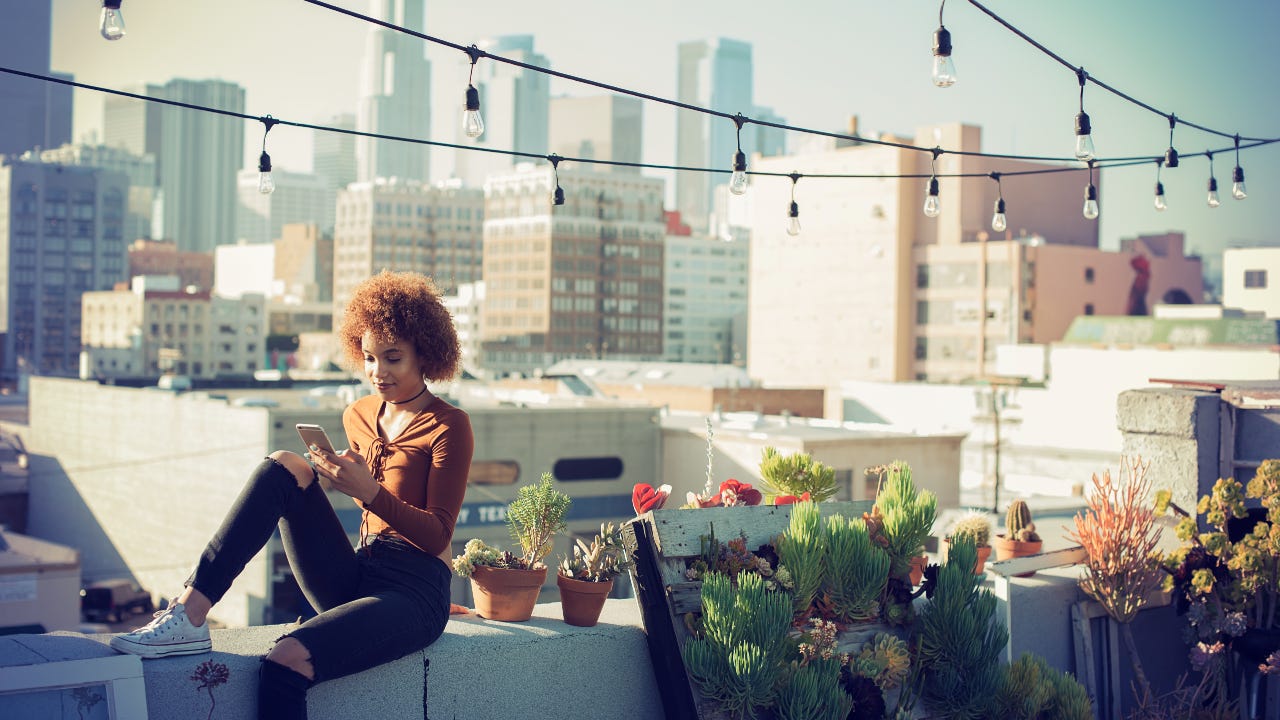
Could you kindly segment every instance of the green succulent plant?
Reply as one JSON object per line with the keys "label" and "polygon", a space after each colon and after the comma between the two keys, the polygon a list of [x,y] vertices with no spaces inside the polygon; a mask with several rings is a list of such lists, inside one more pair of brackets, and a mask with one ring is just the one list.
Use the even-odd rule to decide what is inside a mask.
{"label": "green succulent plant", "polygon": [[1027,503],[1020,499],[1012,502],[1007,510],[1005,528],[1005,539],[1021,542],[1036,542],[1042,540],[1036,532],[1036,527],[1032,519],[1031,512]]}
{"label": "green succulent plant", "polygon": [[829,499],[837,493],[834,468],[813,459],[812,455],[799,452],[783,456],[774,447],[763,447],[760,469],[764,487],[771,495],[792,495],[798,497],[807,492],[813,502],[821,502]]}
{"label": "green succulent plant", "polygon": [[624,572],[632,564],[626,557],[622,542],[620,529],[615,529],[612,523],[601,524],[599,533],[594,537],[589,545],[580,538],[576,538],[572,553],[563,558],[559,566],[559,573],[569,578],[594,582],[605,582]]}
{"label": "green succulent plant", "polygon": [[889,578],[890,558],[886,551],[871,541],[865,522],[859,519],[847,519],[839,515],[828,517],[826,525],[826,568],[822,585],[824,602],[835,616],[845,622],[861,622],[875,619],[880,614],[880,601]]}
{"label": "green succulent plant", "polygon": [[953,524],[949,536],[953,542],[960,537],[968,537],[976,547],[988,546],[992,530],[992,524],[985,514],[974,512],[968,514]]}
{"label": "green succulent plant", "polygon": [[891,562],[890,573],[892,577],[904,578],[909,574],[911,558],[919,556],[924,550],[925,539],[931,530],[937,514],[937,497],[930,491],[917,489],[913,481],[910,465],[902,461],[896,461],[884,467],[872,514],[881,516],[879,534],[885,539]]}
{"label": "green succulent plant", "polygon": [[506,518],[512,539],[520,545],[523,559],[529,569],[537,566],[552,550],[555,535],[564,531],[568,527],[565,520],[571,501],[570,497],[554,488],[552,473],[543,472],[539,483],[527,485],[519,488],[517,496],[509,505]]}

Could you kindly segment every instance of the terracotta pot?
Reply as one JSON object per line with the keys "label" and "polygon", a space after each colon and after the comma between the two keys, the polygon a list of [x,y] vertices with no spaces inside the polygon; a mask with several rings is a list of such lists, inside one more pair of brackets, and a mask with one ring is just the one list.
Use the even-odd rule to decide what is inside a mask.
{"label": "terracotta pot", "polygon": [[[991,545],[977,546],[977,561],[974,570],[974,574],[982,574],[985,569],[985,563],[993,551]],[[943,563],[947,559],[950,543],[950,539],[945,539],[943,545],[944,550]]]}
{"label": "terracotta pot", "polygon": [[928,563],[928,557],[923,555],[910,558],[910,581],[912,586],[918,586],[922,581],[924,571]]}
{"label": "terracotta pot", "polygon": [[600,582],[596,582],[571,578],[558,574],[557,579],[561,599],[563,618],[566,623],[574,626],[589,627],[596,625],[605,602],[614,584],[613,578]]}
{"label": "terracotta pot", "polygon": [[[992,545],[995,549],[997,561],[1039,554],[1042,549],[1043,542],[1038,540],[1028,542],[1006,539],[1005,535],[998,535],[992,540]],[[1032,572],[1017,574],[1016,577],[1029,577],[1035,574],[1033,570]]]}
{"label": "terracotta pot", "polygon": [[476,566],[471,577],[472,594],[477,614],[488,619],[513,622],[528,620],[536,603],[548,569],[526,570]]}

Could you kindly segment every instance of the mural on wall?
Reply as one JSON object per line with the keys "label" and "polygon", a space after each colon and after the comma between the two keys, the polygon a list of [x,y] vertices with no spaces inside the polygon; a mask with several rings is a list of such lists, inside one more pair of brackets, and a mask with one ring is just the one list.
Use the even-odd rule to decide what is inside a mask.
{"label": "mural on wall", "polygon": [[1136,255],[1131,259],[1130,263],[1135,272],[1135,276],[1129,293],[1126,314],[1130,316],[1144,316],[1148,315],[1146,299],[1150,284],[1150,262],[1144,255]]}

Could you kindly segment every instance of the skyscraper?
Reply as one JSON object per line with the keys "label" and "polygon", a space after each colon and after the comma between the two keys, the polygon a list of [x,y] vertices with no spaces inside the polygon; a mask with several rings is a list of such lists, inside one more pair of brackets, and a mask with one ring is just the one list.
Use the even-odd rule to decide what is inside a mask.
{"label": "skyscraper", "polygon": [[[37,148],[57,147],[71,140],[71,123],[72,89],[68,86],[3,73],[0,77],[0,96],[4,109],[0,113],[0,154],[17,154]],[[50,76],[51,30],[51,3],[6,3],[4,21],[0,23],[0,65]],[[55,74],[68,79],[72,76]]]}
{"label": "skyscraper", "polygon": [[[589,97],[559,97],[549,100],[549,151],[567,157],[577,157],[635,163],[642,162],[642,105],[638,98],[613,94]],[[638,174],[639,167],[591,165],[592,169]]]}
{"label": "skyscraper", "polygon": [[[461,127],[462,94],[459,92],[458,117],[459,144],[532,153],[545,154],[548,150],[549,78],[546,74],[484,59],[476,64],[472,81],[480,95],[481,112],[485,120],[485,132],[474,140],[463,135]],[[468,186],[481,188],[489,175],[511,172],[517,160],[514,156],[487,152],[457,151],[455,173]],[[550,63],[546,57],[534,51],[534,40],[532,35],[512,35],[483,40],[477,46],[493,54],[539,67],[550,68]]]}
{"label": "skyscraper", "polygon": [[[739,41],[721,38],[681,43],[678,47],[678,99],[682,102],[718,111],[776,122],[784,121],[769,108],[756,106],[753,100],[753,69],[751,44]],[[738,145],[737,131],[733,121],[689,110],[677,109],[677,164],[682,166],[731,168]],[[707,230],[709,213],[714,206],[714,186],[727,182],[727,176],[687,172],[676,175],[676,205],[684,220],[696,230]],[[782,131],[749,124],[742,129],[741,146],[748,158],[756,152],[766,155],[782,152]]]}
{"label": "skyscraper", "polygon": [[[372,25],[367,40],[362,70],[359,112],[356,126],[360,131],[395,136],[427,139],[430,135],[430,63],[425,57],[423,40],[392,30]],[[429,167],[427,146],[396,141],[359,137],[356,144],[358,180],[368,181],[379,177],[427,181]],[[424,0],[373,0],[371,13],[382,20],[417,31],[425,28]]]}
{"label": "skyscraper", "polygon": [[[328,187],[335,190],[342,188],[357,179],[356,145],[356,136],[344,133],[316,131],[314,136],[313,151],[313,172],[325,179]],[[330,118],[325,124],[332,127],[354,130],[356,126],[355,114],[345,113]]]}

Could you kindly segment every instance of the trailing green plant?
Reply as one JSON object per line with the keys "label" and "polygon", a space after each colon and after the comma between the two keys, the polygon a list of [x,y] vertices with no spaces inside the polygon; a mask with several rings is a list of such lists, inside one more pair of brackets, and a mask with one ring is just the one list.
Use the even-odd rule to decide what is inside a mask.
{"label": "trailing green plant", "polygon": [[992,529],[992,524],[985,514],[978,512],[970,512],[952,525],[949,537],[952,541],[959,537],[967,537],[977,547],[984,547],[989,546]]}
{"label": "trailing green plant", "polygon": [[994,716],[1008,720],[1092,720],[1093,714],[1091,703],[1086,690],[1075,678],[1050,666],[1043,658],[1025,652],[1020,658],[1006,667],[1001,687],[996,697]]}
{"label": "trailing green plant", "polygon": [[725,574],[710,572],[704,577],[701,592],[703,615],[700,636],[689,639],[682,648],[682,655],[690,676],[704,695],[715,700],[727,712],[736,717],[755,717],[757,711],[773,704],[777,696],[778,685],[785,675],[790,648],[787,637],[792,617],[791,599],[785,594],[767,591],[760,576],[749,573],[741,574],[736,587]]}
{"label": "trailing green plant", "polygon": [[864,645],[858,655],[849,658],[849,667],[854,674],[871,679],[881,691],[888,691],[898,687],[904,682],[910,669],[910,652],[906,642],[894,635],[887,633],[878,633]]}
{"label": "trailing green plant", "polygon": [[845,622],[861,622],[873,620],[880,614],[880,603],[888,580],[890,561],[888,553],[871,541],[866,524],[861,520],[835,515],[827,519],[826,528],[827,570],[823,576],[821,602],[831,615]]}
{"label": "trailing green plant", "polygon": [[818,591],[823,583],[827,538],[822,528],[819,509],[814,502],[802,502],[792,505],[788,530],[777,540],[777,550],[781,564],[788,569],[793,583],[793,611],[796,616],[807,615]]}
{"label": "trailing green plant", "polygon": [[616,530],[612,523],[601,524],[599,533],[594,537],[589,545],[580,538],[576,538],[572,553],[563,557],[559,567],[559,573],[569,578],[594,582],[603,582],[613,579],[632,565],[627,558],[623,547],[620,527]]}
{"label": "trailing green plant", "polygon": [[463,553],[452,560],[452,566],[456,574],[462,577],[471,577],[476,567],[481,566],[510,569],[529,569],[522,557],[513,554],[488,545],[479,539],[471,539],[466,543]]}
{"label": "trailing green plant", "polygon": [[1008,641],[1008,633],[1003,624],[995,621],[996,599],[990,591],[981,588],[981,577],[972,573],[977,557],[976,547],[967,535],[952,539],[947,561],[937,569],[934,587],[914,626],[914,638],[919,647],[922,676],[921,694],[927,705],[954,720],[979,720],[994,716],[991,705],[1003,679],[999,659]]}
{"label": "trailing green plant", "polygon": [[1028,505],[1024,500],[1018,499],[1010,503],[1006,516],[1005,531],[1005,539],[1020,542],[1035,542],[1042,540],[1036,532],[1036,528]]}
{"label": "trailing green plant", "polygon": [[821,502],[829,499],[837,493],[834,468],[813,459],[812,455],[799,452],[783,456],[772,446],[765,446],[759,469],[766,489],[772,495],[790,495],[798,497],[808,492],[813,502]]}
{"label": "trailing green plant", "polygon": [[565,520],[572,498],[555,489],[552,483],[554,477],[548,472],[543,472],[539,483],[527,485],[518,489],[517,497],[509,504],[506,517],[511,536],[521,547],[523,560],[529,568],[539,567],[542,561],[552,550],[555,535],[568,528]]}
{"label": "trailing green plant", "polygon": [[890,571],[891,577],[904,579],[909,575],[911,558],[923,554],[925,539],[931,530],[937,514],[937,497],[928,490],[918,490],[913,482],[910,466],[902,461],[895,461],[883,469],[881,480],[872,514],[880,516],[880,536],[884,538],[891,561]]}
{"label": "trailing green plant", "polygon": [[853,706],[853,700],[840,685],[841,663],[838,657],[814,659],[794,667],[786,681],[779,690],[776,705],[777,716],[781,720],[844,720],[849,714]]}

